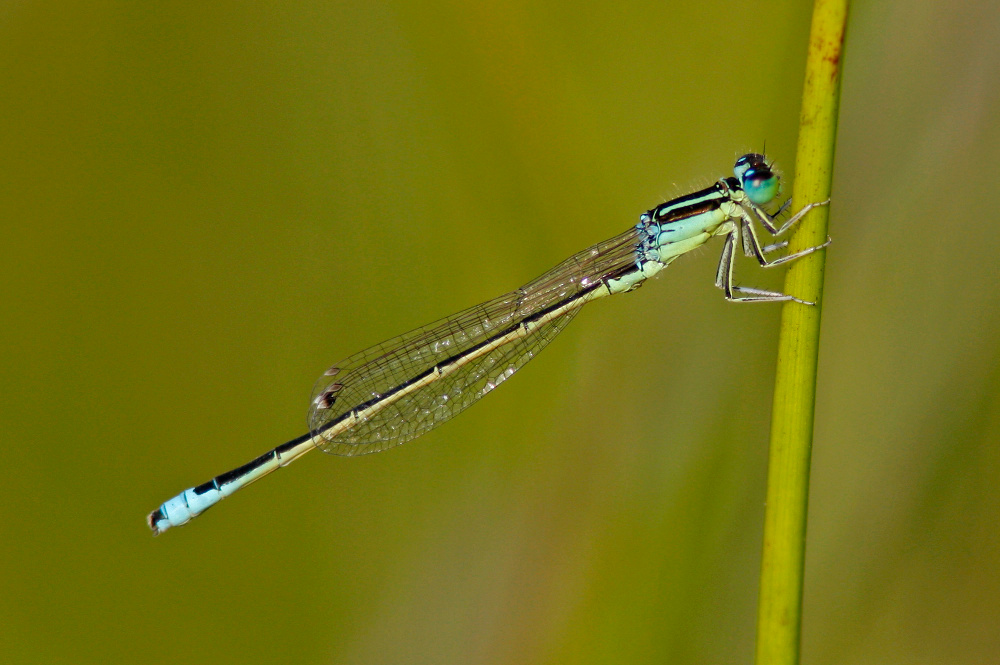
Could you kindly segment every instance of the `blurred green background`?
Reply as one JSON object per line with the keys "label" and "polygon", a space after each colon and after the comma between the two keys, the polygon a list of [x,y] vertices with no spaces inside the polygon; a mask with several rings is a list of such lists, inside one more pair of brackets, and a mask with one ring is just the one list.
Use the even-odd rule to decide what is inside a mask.
{"label": "blurred green background", "polygon": [[[153,540],[142,520],[162,501],[303,432],[309,390],[324,368],[362,348],[518,286],[580,249],[618,233],[657,203],[728,174],[736,155],[763,146],[791,174],[810,8],[808,2],[628,3],[48,3],[8,1],[0,9],[0,378],[4,479],[0,491],[0,654],[10,663],[212,662],[383,663],[746,663],[752,660],[769,414],[779,307],[729,305],[712,285],[719,243],[678,261],[642,291],[591,305],[547,351],[481,405],[414,443],[381,455],[352,460],[311,455],[186,526]],[[999,292],[1000,6],[993,2],[893,2],[856,4],[849,26],[828,264],[808,545],[803,652],[807,663],[982,663],[1000,660],[1000,301]],[[782,277],[741,265],[743,283],[779,287]]]}

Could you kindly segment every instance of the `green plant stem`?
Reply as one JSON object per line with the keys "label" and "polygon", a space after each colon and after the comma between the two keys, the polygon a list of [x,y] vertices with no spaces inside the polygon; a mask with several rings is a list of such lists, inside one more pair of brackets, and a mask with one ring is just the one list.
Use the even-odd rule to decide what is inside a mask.
{"label": "green plant stem", "polygon": [[[756,665],[793,665],[799,662],[802,597],[807,507],[825,250],[791,264],[786,277],[785,292],[817,303],[815,308],[792,302],[783,306],[772,418],[758,616]],[[815,0],[800,121],[793,196],[796,209],[805,203],[824,201],[830,196],[839,99],[840,66],[849,0]],[[824,243],[827,236],[829,206],[812,210],[790,241],[789,252]]]}

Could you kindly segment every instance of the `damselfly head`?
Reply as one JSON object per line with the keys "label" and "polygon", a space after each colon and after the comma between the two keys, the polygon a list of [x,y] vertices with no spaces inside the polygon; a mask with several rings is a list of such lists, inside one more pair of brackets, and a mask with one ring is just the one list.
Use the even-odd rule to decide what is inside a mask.
{"label": "damselfly head", "polygon": [[778,195],[780,186],[780,178],[766,161],[764,155],[755,153],[749,153],[740,157],[736,162],[734,168],[734,173],[741,183],[742,188],[752,203],[759,205],[763,205],[770,202]]}

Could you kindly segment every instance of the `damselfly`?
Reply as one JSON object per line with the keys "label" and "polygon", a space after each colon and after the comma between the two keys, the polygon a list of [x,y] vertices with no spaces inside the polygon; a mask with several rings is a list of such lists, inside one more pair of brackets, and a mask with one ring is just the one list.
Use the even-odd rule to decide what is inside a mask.
{"label": "damselfly", "polygon": [[763,209],[779,194],[779,177],[762,154],[745,154],[735,162],[734,176],[721,179],[710,187],[672,200],[640,215],[637,226],[575,255],[521,288],[358,353],[328,369],[316,384],[308,414],[309,433],[282,445],[248,463],[171,498],[146,519],[154,534],[184,524],[230,494],[317,448],[332,454],[351,456],[379,452],[410,440],[448,421],[511,376],[551,341],[587,302],[610,295],[631,291],[679,257],[718,235],[725,238],[715,282],[729,300],[739,302],[793,301],[807,305],[814,304],[779,292],[734,285],[733,267],[738,245],[764,267],[775,266],[815,252],[831,242],[771,259],[767,255],[788,245],[784,242],[762,246],[755,225],[759,223],[773,236],[781,235],[819,203],[808,204],[778,228],[775,217]]}

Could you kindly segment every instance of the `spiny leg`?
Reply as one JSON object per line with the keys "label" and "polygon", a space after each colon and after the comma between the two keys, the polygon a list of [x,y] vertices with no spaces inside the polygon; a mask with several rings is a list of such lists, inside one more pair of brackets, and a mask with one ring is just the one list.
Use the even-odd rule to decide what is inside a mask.
{"label": "spiny leg", "polygon": [[828,237],[824,244],[773,260],[768,260],[764,255],[788,246],[787,240],[761,247],[749,210],[752,210],[758,219],[772,235],[776,236],[783,233],[800,220],[810,211],[816,207],[829,204],[831,200],[809,204],[784,223],[780,228],[775,228],[773,222],[793,202],[790,197],[783,203],[775,214],[771,215],[758,206],[748,201],[741,204],[744,234],[743,239],[744,251],[746,255],[755,257],[764,268],[782,264],[792,260],[812,253],[829,245],[832,240]]}
{"label": "spiny leg", "polygon": [[[747,255],[755,257],[762,267],[771,267],[782,264],[813,253],[828,246],[833,241],[830,237],[822,244],[774,259],[768,259],[765,254],[788,245],[786,241],[762,248],[753,225],[747,215],[742,219],[744,246]],[[746,251],[748,244],[751,251]]]}
{"label": "spiny leg", "polygon": [[723,248],[720,258],[715,281],[715,286],[721,289],[725,289],[727,283],[731,284],[732,280],[732,272],[734,261],[735,228],[731,221],[728,224],[729,228],[725,238]]}
{"label": "spiny leg", "polygon": [[791,217],[780,227],[775,235],[781,235],[797,222],[803,218],[808,212],[817,207],[829,205],[832,199],[828,199],[824,201],[811,203],[805,206]]}
{"label": "spiny leg", "polygon": [[[735,255],[736,236],[740,234],[737,225],[731,221],[720,227],[720,231],[726,234],[724,245],[716,277],[716,286],[724,291],[726,299],[733,302],[770,302],[793,301],[808,305],[815,304],[783,293],[748,287],[737,286],[733,284],[733,271]],[[736,292],[750,294],[747,296],[735,296]],[[759,253],[759,246],[753,238],[755,245]]]}
{"label": "spiny leg", "polygon": [[830,204],[830,199],[821,202],[811,203],[805,206],[782,224],[780,228],[775,225],[776,218],[791,204],[791,199],[787,199],[773,216],[769,214],[757,205],[748,202],[746,205],[750,208],[762,223],[772,235],[777,236],[782,234],[803,218],[808,212],[817,207]]}
{"label": "spiny leg", "polygon": [[790,197],[784,201],[776,212],[772,215],[770,215],[771,219],[776,218],[785,212],[792,202],[792,198]]}

